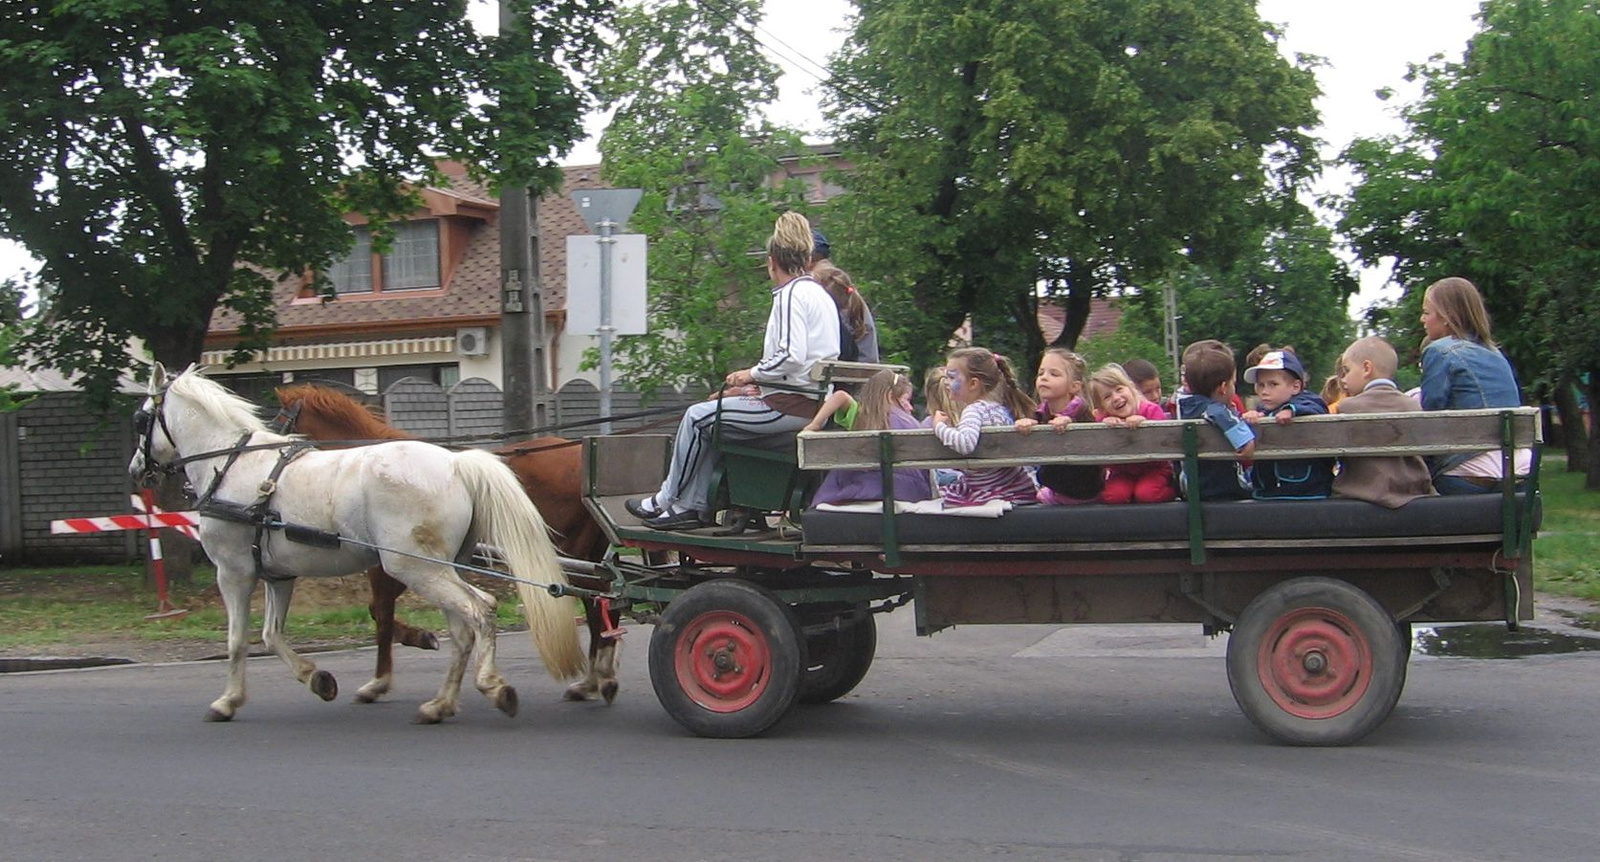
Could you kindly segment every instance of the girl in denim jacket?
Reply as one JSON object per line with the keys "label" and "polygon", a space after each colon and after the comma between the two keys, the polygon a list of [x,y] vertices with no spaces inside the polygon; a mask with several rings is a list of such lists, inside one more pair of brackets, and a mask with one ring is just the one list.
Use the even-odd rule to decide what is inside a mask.
{"label": "girl in denim jacket", "polygon": [[[1426,410],[1521,407],[1519,388],[1512,368],[1493,340],[1487,313],[1477,288],[1465,278],[1449,277],[1431,284],[1425,292],[1421,320],[1429,340],[1422,353],[1421,405]],[[1433,460],[1434,483],[1440,494],[1490,493],[1498,490],[1502,475],[1500,454],[1495,452],[1453,454]],[[1515,458],[1516,475],[1526,475],[1531,466],[1531,450],[1517,450]]]}

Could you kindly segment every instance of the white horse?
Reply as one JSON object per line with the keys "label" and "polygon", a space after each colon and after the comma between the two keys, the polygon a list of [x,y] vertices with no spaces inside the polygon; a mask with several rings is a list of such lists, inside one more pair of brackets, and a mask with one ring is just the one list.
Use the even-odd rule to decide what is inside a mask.
{"label": "white horse", "polygon": [[[279,468],[280,453],[298,439],[269,433],[252,405],[192,368],[170,379],[158,363],[151,380],[148,398],[135,416],[141,443],[128,468],[139,482],[182,469],[203,503],[262,504],[288,532],[217,515],[218,507],[203,506],[199,539],[217,568],[217,583],[227,611],[229,675],[224,694],[210,705],[207,721],[229,721],[246,700],[244,677],[250,597],[258,579],[266,581],[263,642],[292,668],[297,679],[325,701],[337,696],[336,681],[288,646],[282,632],[296,576],[344,576],[377,565],[444,611],[452,637],[450,667],[438,695],[420,706],[416,721],[433,724],[456,713],[468,658],[476,659],[475,686],[508,716],[517,713],[517,694],[495,668],[495,598],[463,581],[450,561],[466,562],[480,540],[497,546],[515,576],[549,584],[567,583],[543,520],[503,461],[483,451],[454,452],[415,440],[328,451],[306,450]],[[583,660],[573,616],[565,601],[540,588],[517,584],[532,637],[549,672],[561,681],[581,672]]]}

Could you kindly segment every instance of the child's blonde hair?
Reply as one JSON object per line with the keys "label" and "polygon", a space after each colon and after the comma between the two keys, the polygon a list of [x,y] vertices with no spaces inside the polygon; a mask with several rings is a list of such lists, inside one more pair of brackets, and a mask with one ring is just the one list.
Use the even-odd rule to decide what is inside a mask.
{"label": "child's blonde hair", "polygon": [[1089,399],[1093,409],[1101,413],[1105,412],[1102,393],[1102,388],[1108,392],[1119,386],[1127,386],[1136,400],[1136,404],[1144,400],[1137,386],[1121,365],[1114,363],[1110,363],[1100,368],[1090,375],[1086,387]]}
{"label": "child's blonde hair", "polygon": [[1036,404],[1016,383],[1014,371],[1008,359],[981,347],[965,347],[951,352],[947,359],[947,364],[959,362],[969,375],[976,377],[983,383],[984,389],[979,397],[996,402],[1008,408],[1014,418],[1030,416],[1035,412]]}
{"label": "child's blonde hair", "polygon": [[852,430],[884,430],[889,428],[889,416],[898,406],[900,398],[911,395],[913,388],[910,379],[896,371],[886,369],[876,373],[864,383],[857,397],[858,407]]}
{"label": "child's blonde hair", "polygon": [[947,414],[953,414],[955,409],[946,380],[946,366],[935,366],[929,368],[925,374],[923,392],[926,408],[930,416],[935,412],[943,412]]}
{"label": "child's blonde hair", "polygon": [[[1088,373],[1086,361],[1079,355],[1072,351],[1058,347],[1053,347],[1046,350],[1041,358],[1053,356],[1059,359],[1070,369],[1076,380],[1080,385],[1086,386]],[[1043,400],[1039,397],[1036,386],[1034,396],[1036,401]]]}
{"label": "child's blonde hair", "polygon": [[1432,283],[1425,291],[1424,300],[1430,301],[1436,311],[1443,319],[1450,334],[1458,338],[1475,340],[1492,349],[1496,346],[1492,336],[1489,318],[1480,293],[1473,283],[1462,277],[1448,277]]}
{"label": "child's blonde hair", "polygon": [[1322,388],[1321,395],[1325,403],[1331,406],[1342,398],[1343,392],[1339,374],[1334,374],[1327,377]]}

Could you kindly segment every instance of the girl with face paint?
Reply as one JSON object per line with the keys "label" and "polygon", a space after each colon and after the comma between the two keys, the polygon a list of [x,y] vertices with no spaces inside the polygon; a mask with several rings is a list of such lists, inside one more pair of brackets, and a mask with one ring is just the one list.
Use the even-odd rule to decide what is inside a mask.
{"label": "girl with face paint", "polygon": [[[1036,408],[1033,401],[1018,387],[1009,361],[984,348],[972,347],[953,351],[946,362],[946,376],[953,405],[961,413],[954,425],[946,411],[936,411],[933,416],[933,429],[942,443],[962,455],[971,454],[977,447],[983,427],[1012,425],[1018,416],[1031,416]],[[1038,490],[1029,471],[1021,466],[993,469],[961,471],[956,481],[943,490],[947,507],[983,504],[991,500],[1005,500],[1017,503],[1034,502]]]}

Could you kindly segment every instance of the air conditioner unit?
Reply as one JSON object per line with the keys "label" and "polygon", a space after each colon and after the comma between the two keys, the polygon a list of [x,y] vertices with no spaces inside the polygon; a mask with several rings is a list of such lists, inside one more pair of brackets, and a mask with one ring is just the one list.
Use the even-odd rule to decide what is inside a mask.
{"label": "air conditioner unit", "polygon": [[463,357],[480,357],[488,354],[488,330],[484,327],[469,327],[457,329],[456,344],[457,353]]}

